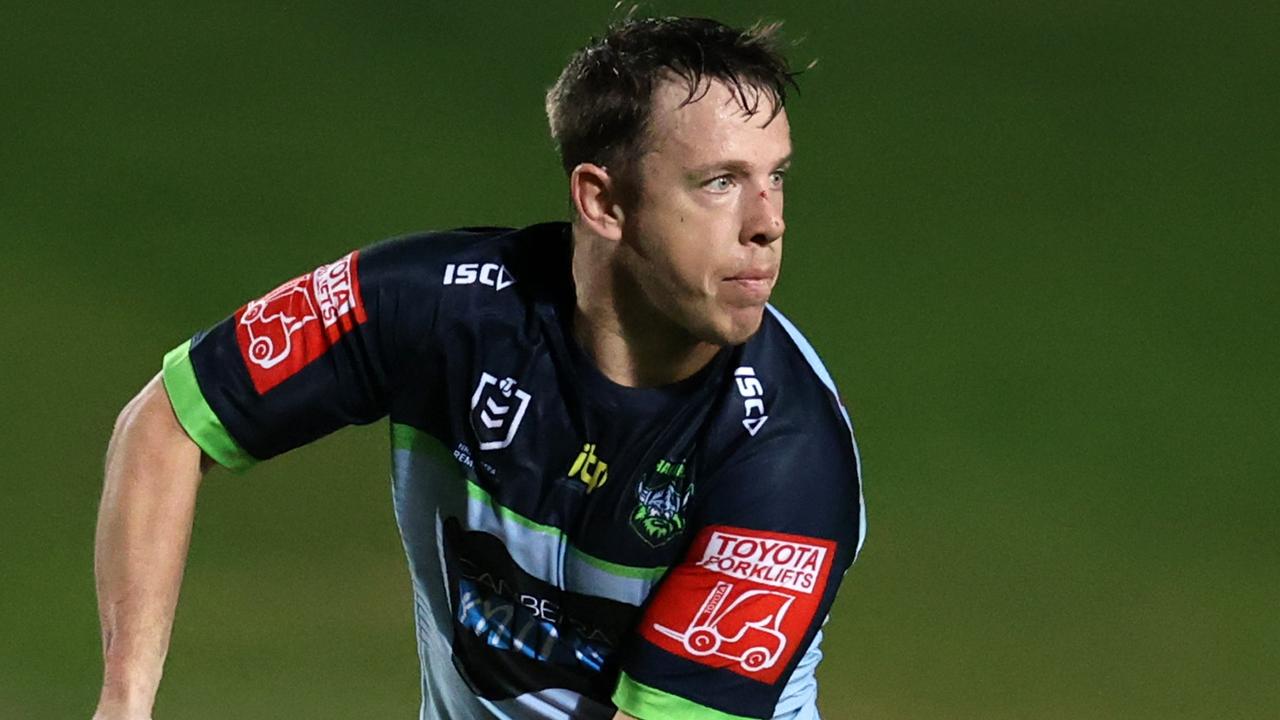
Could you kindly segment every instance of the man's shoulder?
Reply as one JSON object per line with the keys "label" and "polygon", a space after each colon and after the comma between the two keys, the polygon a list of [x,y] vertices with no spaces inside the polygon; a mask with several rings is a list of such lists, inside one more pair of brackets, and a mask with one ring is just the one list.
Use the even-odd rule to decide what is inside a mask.
{"label": "man's shoulder", "polygon": [[758,333],[735,352],[710,426],[698,469],[704,498],[715,498],[702,507],[701,523],[734,525],[821,538],[843,538],[860,546],[862,529],[860,460],[849,417],[830,373],[808,340],[786,317],[770,306]]}
{"label": "man's shoulder", "polygon": [[498,314],[520,313],[532,301],[563,291],[567,274],[568,254],[567,223],[545,223],[521,228],[493,227],[472,227],[409,234],[382,241],[361,252],[361,278],[367,275],[379,285],[428,302],[438,310],[437,319],[464,318],[491,310]]}
{"label": "man's shoulder", "polygon": [[[420,271],[436,268],[440,277],[445,278],[449,264],[455,266],[450,281],[445,283],[463,285],[479,281],[480,268],[487,263],[502,264],[517,258],[527,260],[537,256],[536,250],[555,245],[568,226],[564,223],[550,222],[519,228],[495,226],[475,226],[450,229],[421,231],[388,238],[364,250],[362,254],[383,257],[398,263],[408,263]],[[499,282],[489,273],[485,273],[486,282]],[[468,269],[459,271],[460,265],[467,265]],[[475,274],[477,279],[466,283]]]}
{"label": "man's shoulder", "polygon": [[735,390],[745,396],[752,390],[758,390],[771,418],[785,420],[774,424],[794,426],[798,421],[807,433],[817,425],[836,428],[847,434],[849,421],[834,379],[814,347],[795,325],[774,306],[768,305],[759,331],[744,345],[739,364],[735,371]]}
{"label": "man's shoulder", "polygon": [[856,465],[856,450],[853,442],[851,421],[831,374],[810,342],[788,318],[771,305],[767,309],[760,329],[735,355],[735,361],[730,368],[733,380],[725,385],[711,432],[712,443],[721,464],[731,464],[738,458],[749,456],[760,460],[775,456],[793,457],[798,454],[820,454],[843,465]]}

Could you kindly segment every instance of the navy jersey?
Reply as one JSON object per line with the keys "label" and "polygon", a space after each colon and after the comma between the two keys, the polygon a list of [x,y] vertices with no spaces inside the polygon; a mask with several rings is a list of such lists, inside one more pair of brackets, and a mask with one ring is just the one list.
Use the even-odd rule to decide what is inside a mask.
{"label": "navy jersey", "polygon": [[822,627],[839,584],[862,544],[865,525],[857,454],[847,416],[828,374],[799,332],[770,306],[760,331],[743,345],[724,348],[697,374],[665,388],[628,388],[606,379],[571,336],[574,300],[569,227],[557,222],[518,230],[476,229],[412,236],[374,245],[286,283],[165,356],[164,381],[180,422],[211,458],[237,471],[345,426],[390,417],[395,511],[411,569],[423,692],[422,718],[609,718],[617,707],[639,718],[816,717],[816,670]]}

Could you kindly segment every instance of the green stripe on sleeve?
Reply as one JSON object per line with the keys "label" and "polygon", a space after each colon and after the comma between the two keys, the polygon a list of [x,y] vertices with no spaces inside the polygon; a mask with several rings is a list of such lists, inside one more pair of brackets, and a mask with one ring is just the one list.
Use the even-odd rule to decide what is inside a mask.
{"label": "green stripe on sleeve", "polygon": [[186,432],[206,454],[219,464],[235,472],[241,472],[256,464],[257,459],[248,454],[230,435],[205,399],[198,384],[190,357],[190,339],[165,355],[163,363],[163,381],[175,414]]}
{"label": "green stripe on sleeve", "polygon": [[636,718],[662,718],[666,720],[750,720],[743,716],[734,715],[715,710],[635,681],[624,672],[620,676],[618,686],[611,699],[618,709]]}

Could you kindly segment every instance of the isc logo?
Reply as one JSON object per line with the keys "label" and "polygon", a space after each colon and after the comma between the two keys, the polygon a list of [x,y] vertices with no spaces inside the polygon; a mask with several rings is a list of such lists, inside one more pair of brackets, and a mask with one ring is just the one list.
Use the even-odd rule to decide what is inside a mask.
{"label": "isc logo", "polygon": [[749,366],[741,366],[734,371],[735,378],[738,391],[745,401],[745,417],[742,423],[751,436],[755,435],[768,419],[763,398],[764,390],[760,381],[756,378],[754,369]]}
{"label": "isc logo", "polygon": [[496,263],[451,263],[446,265],[443,285],[468,285],[478,283],[492,287],[499,292],[515,283],[514,279],[504,266]]}

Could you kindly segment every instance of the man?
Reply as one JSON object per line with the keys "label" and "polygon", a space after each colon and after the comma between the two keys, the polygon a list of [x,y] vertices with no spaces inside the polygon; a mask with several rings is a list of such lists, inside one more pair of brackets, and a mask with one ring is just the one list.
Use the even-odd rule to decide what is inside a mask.
{"label": "man", "polygon": [[408,237],[356,251],[285,284],[167,354],[162,372],[122,412],[110,445],[95,556],[106,662],[99,718],[148,717],[165,656],[201,474],[213,462],[237,471],[344,426],[391,416],[395,508],[411,569],[423,680],[422,718],[719,718],[816,717],[815,670],[823,620],[865,534],[858,460],[846,414],[815,352],[788,321],[766,304],[782,259],[784,177],[792,154],[784,93],[792,78],[768,30],[738,31],[704,19],[647,19],[626,22],[575,55],[548,96],[548,116],[568,175],[574,220],[513,230],[473,229]]}

